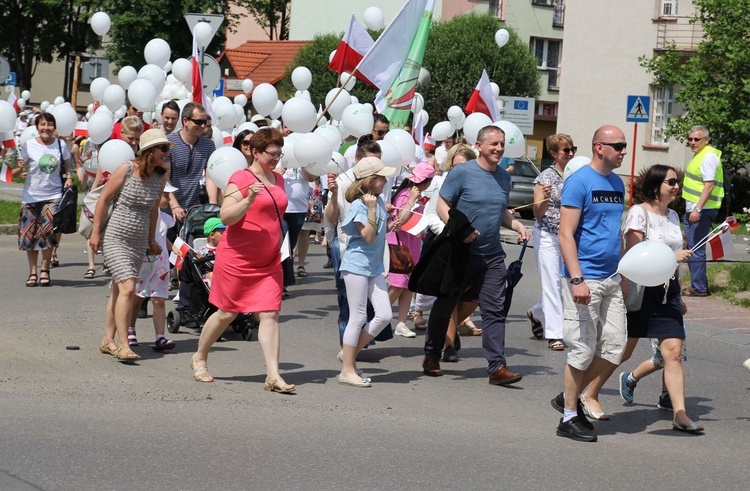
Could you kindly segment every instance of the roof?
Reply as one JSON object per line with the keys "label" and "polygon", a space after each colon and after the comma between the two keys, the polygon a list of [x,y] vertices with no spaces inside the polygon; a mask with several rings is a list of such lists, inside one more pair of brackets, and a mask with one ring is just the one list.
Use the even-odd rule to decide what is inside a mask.
{"label": "roof", "polygon": [[[253,81],[254,86],[264,83],[275,85],[285,77],[286,71],[301,48],[307,45],[311,41],[278,41],[249,41],[235,48],[225,50],[220,56],[218,61],[223,71],[229,68],[229,78],[238,80],[249,79]],[[225,94],[230,97],[241,93],[241,91],[227,90]]]}

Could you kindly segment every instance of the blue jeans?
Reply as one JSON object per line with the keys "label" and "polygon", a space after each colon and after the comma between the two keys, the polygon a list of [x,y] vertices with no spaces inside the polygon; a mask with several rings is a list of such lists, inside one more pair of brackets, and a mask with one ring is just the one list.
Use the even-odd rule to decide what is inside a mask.
{"label": "blue jeans", "polygon": [[343,341],[343,336],[349,317],[349,309],[345,286],[339,269],[341,264],[341,255],[339,247],[338,237],[333,237],[330,243],[331,256],[334,272],[335,282],[337,297],[337,301],[339,308],[338,324],[339,334],[339,344],[342,345]]}
{"label": "blue jeans", "polygon": [[[683,218],[684,224],[684,231],[687,238],[687,248],[689,249],[708,235],[711,230],[711,224],[718,216],[718,209],[703,209],[697,222],[689,223],[689,213],[686,212]],[[694,251],[692,258],[688,261],[688,265],[691,277],[691,290],[698,292],[709,293],[706,272],[706,247],[705,245]]]}

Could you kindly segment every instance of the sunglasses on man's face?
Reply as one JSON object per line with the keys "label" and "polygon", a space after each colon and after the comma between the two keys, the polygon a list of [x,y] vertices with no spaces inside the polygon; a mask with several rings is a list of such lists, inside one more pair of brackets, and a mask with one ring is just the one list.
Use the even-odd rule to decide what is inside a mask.
{"label": "sunglasses on man's face", "polygon": [[198,126],[203,126],[207,125],[208,120],[206,119],[201,119],[185,118],[191,121]]}
{"label": "sunglasses on man's face", "polygon": [[390,131],[388,130],[377,130],[376,133],[378,136],[382,138],[383,137]]}
{"label": "sunglasses on man's face", "polygon": [[688,142],[698,142],[704,139],[706,137],[690,137],[686,140],[688,140]]}
{"label": "sunglasses on man's face", "polygon": [[615,151],[620,152],[623,150],[627,147],[627,143],[617,142],[618,143],[602,142],[596,142],[599,144],[613,148]]}

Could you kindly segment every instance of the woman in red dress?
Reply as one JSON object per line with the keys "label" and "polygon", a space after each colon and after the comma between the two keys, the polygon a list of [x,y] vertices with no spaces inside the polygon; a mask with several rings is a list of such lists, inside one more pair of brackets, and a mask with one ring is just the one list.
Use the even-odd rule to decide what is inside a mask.
{"label": "woman in red dress", "polygon": [[207,359],[210,348],[239,313],[254,312],[260,316],[259,340],[264,356],[267,373],[264,390],[287,393],[295,390],[295,386],[286,384],[278,372],[280,341],[278,318],[282,299],[283,277],[280,250],[283,237],[281,219],[287,206],[283,177],[274,171],[282,154],[283,138],[278,130],[264,127],[251,137],[252,164],[247,168],[232,174],[226,187],[220,217],[227,228],[217,249],[209,301],[218,309],[206,322],[202,330],[197,351],[192,357],[191,364],[195,381],[212,383],[213,379],[207,369]]}

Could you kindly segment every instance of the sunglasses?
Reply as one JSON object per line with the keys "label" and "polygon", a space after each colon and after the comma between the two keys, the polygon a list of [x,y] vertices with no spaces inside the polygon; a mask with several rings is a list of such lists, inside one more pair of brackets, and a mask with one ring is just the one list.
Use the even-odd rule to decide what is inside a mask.
{"label": "sunglasses", "polygon": [[676,178],[671,178],[663,181],[663,182],[668,184],[668,185],[673,187],[674,186],[679,184],[679,180]]}
{"label": "sunglasses", "polygon": [[264,151],[264,153],[265,153],[273,159],[280,159],[282,158],[284,154],[281,152],[272,152]]}
{"label": "sunglasses", "polygon": [[615,143],[605,142],[595,142],[602,145],[608,146],[614,149],[615,151],[620,152],[626,148],[627,147],[627,143],[623,143],[619,142]]}
{"label": "sunglasses", "polygon": [[243,140],[241,143],[242,146],[245,147],[250,147],[251,145],[251,141],[249,140]]}
{"label": "sunglasses", "polygon": [[170,145],[166,144],[162,144],[162,145],[155,146],[155,148],[159,149],[161,152],[166,153],[170,151]]}
{"label": "sunglasses", "polygon": [[566,154],[575,154],[577,151],[577,147],[575,146],[571,147],[573,148],[566,147],[559,150]]}
{"label": "sunglasses", "polygon": [[382,137],[386,135],[389,131],[390,130],[377,130],[376,133],[379,137]]}
{"label": "sunglasses", "polygon": [[686,139],[688,140],[686,141],[691,142],[698,142],[702,140],[707,137],[699,137],[701,138],[695,137],[690,137]]}
{"label": "sunglasses", "polygon": [[203,126],[207,125],[208,120],[206,119],[201,119],[185,118],[191,121],[198,126]]}

